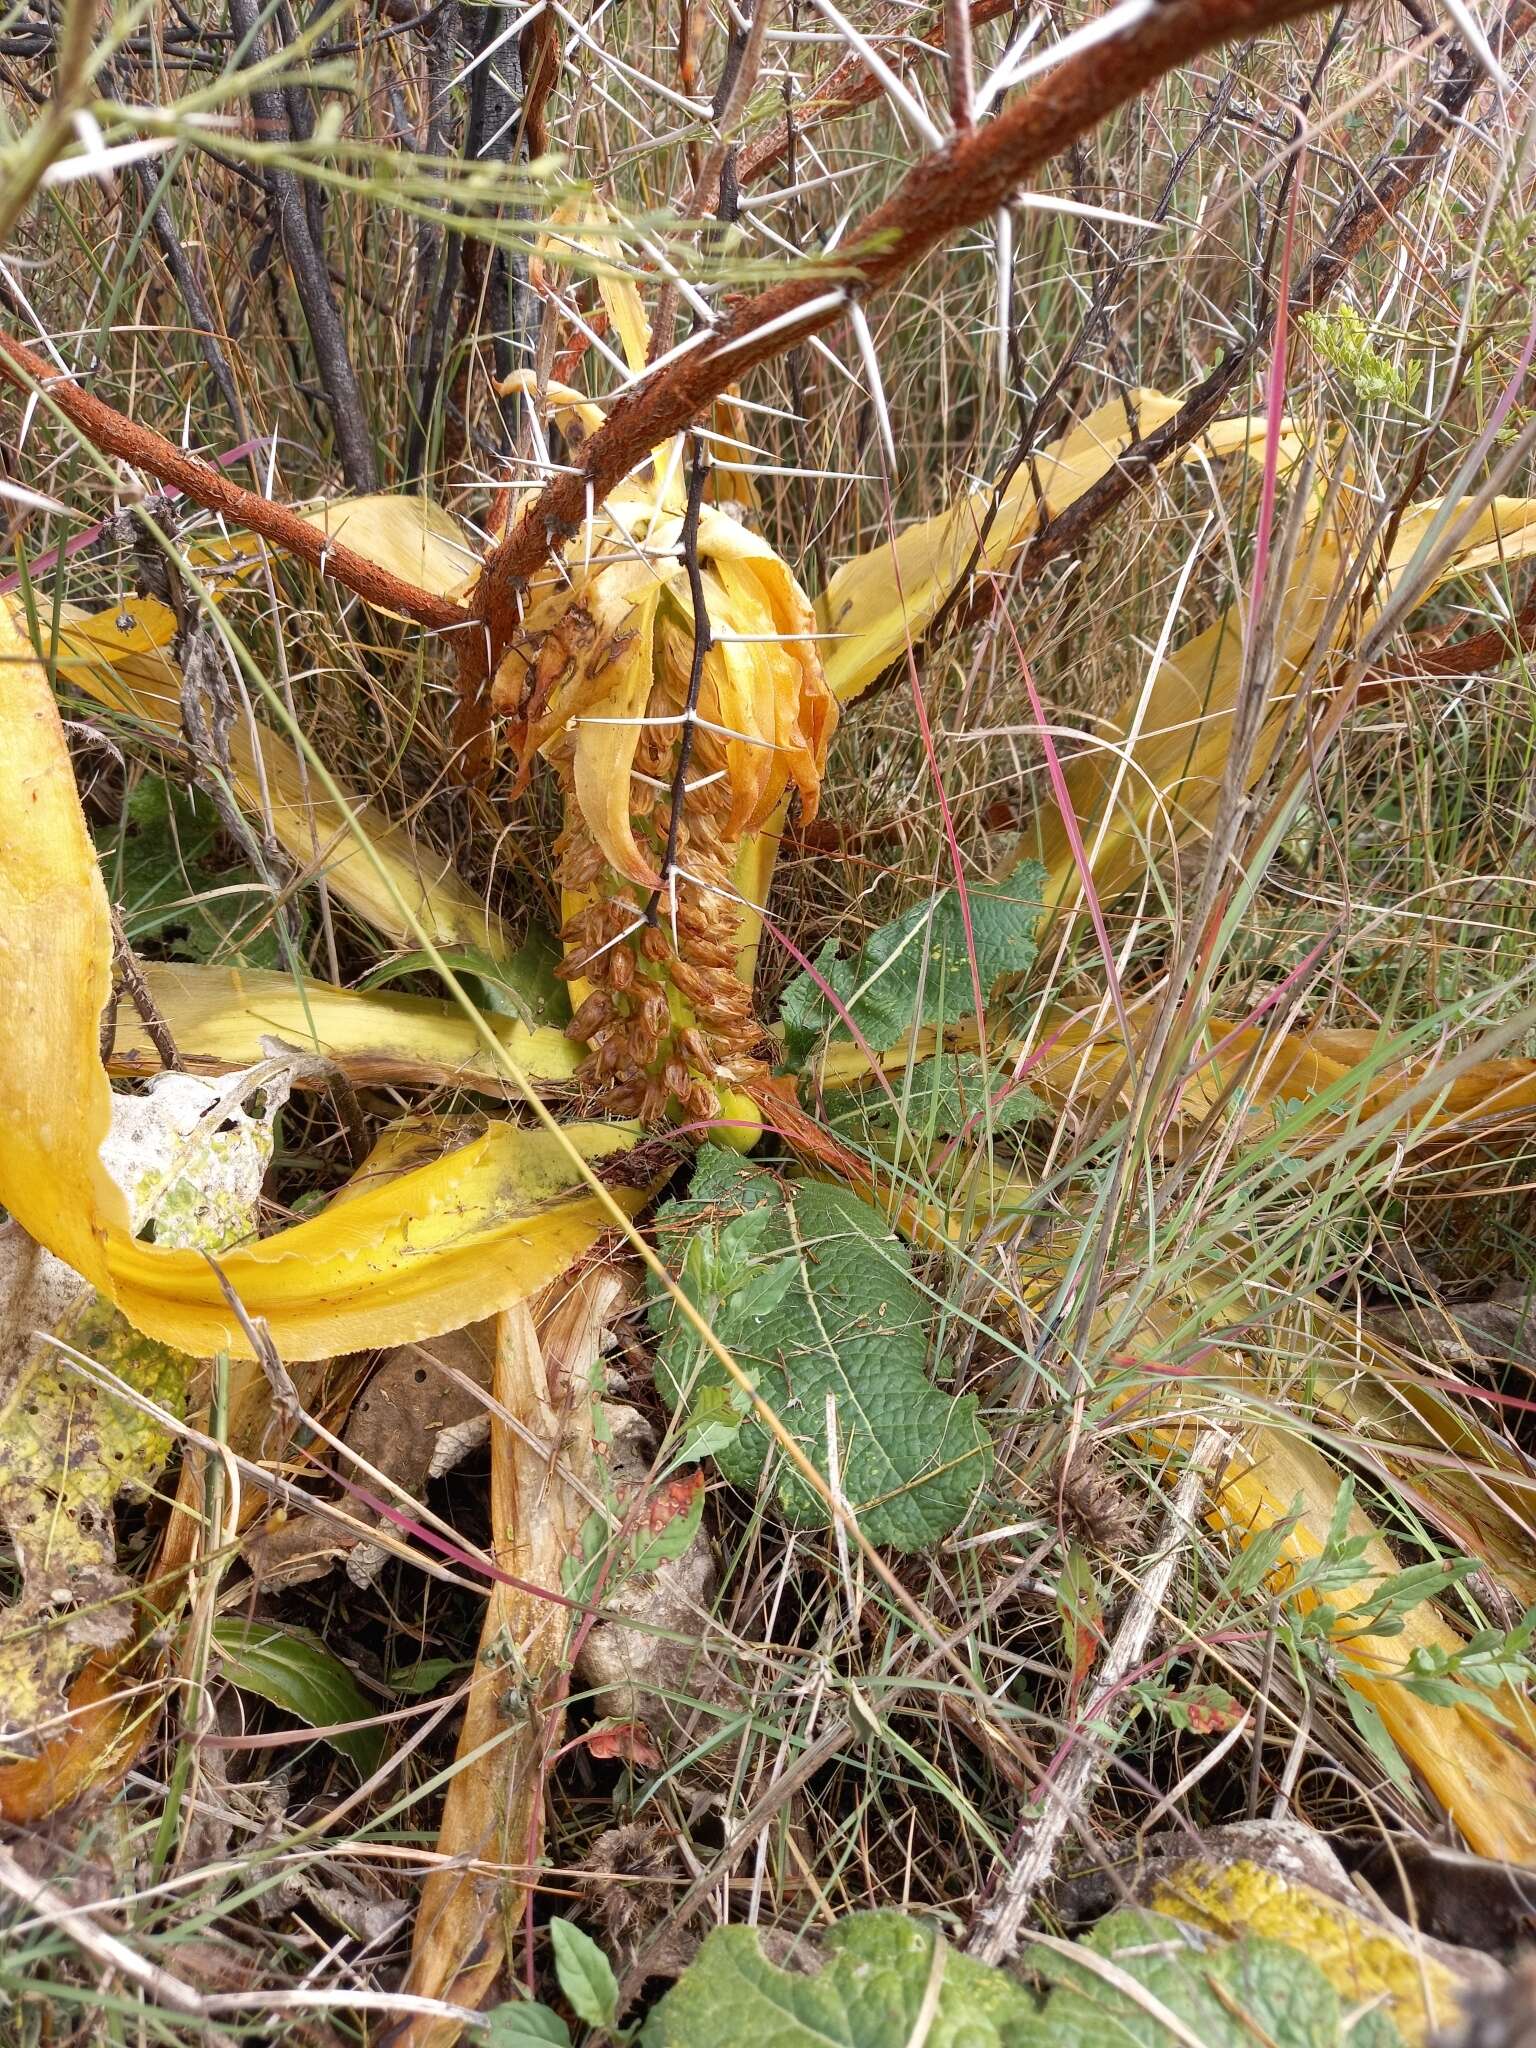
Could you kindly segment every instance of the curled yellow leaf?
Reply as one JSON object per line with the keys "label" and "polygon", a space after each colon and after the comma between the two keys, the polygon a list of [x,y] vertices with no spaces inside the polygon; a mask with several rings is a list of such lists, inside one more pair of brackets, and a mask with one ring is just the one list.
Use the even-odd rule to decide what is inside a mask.
{"label": "curled yellow leaf", "polygon": [[[975,560],[978,574],[1004,570],[1040,525],[1042,503],[1047,519],[1060,513],[1110,470],[1133,441],[1165,423],[1180,409],[1177,397],[1139,388],[1098,408],[1016,471],[996,499],[990,487],[965,493],[935,517],[910,525],[891,542],[859,554],[835,573],[819,605],[827,630],[836,636],[823,657],[827,682],[840,703],[856,697],[922,636]],[[1214,423],[1202,440],[1211,454],[1225,455],[1252,448],[1263,436],[1257,421],[1244,418]],[[1298,445],[1288,430],[1279,448],[1282,461],[1293,459]]]}
{"label": "curled yellow leaf", "polygon": [[[99,1048],[100,1019],[109,995],[111,942],[107,903],[48,679],[7,608],[0,607],[0,684],[5,743],[0,752],[0,1030],[13,1053],[0,1068],[0,1201],[33,1237],[68,1263],[146,1333],[196,1356],[251,1348],[203,1255],[140,1241],[131,1234],[126,1200],[100,1158],[111,1120],[111,1095]],[[621,1214],[634,1214],[644,1191],[616,1189],[607,1203],[581,1185],[574,1157],[598,1158],[633,1142],[620,1126],[579,1126],[562,1137],[499,1123],[463,1149],[271,1237],[225,1253],[220,1268],[250,1317],[265,1317],[280,1351],[295,1359],[421,1338],[474,1321],[523,1299],[567,1268]]]}
{"label": "curled yellow leaf", "polygon": [[[517,946],[503,925],[442,857],[431,854],[363,797],[350,795],[338,806],[307,773],[294,746],[269,727],[237,718],[229,735],[232,792],[243,810],[269,828],[305,877],[323,877],[332,892],[399,948],[418,947],[417,925],[441,948],[473,947],[498,962],[510,959]],[[49,664],[57,675],[111,709],[121,710],[162,733],[180,735],[181,670],[169,650],[177,626],[172,611],[154,599],[136,599],[119,609],[87,616],[67,614]]]}

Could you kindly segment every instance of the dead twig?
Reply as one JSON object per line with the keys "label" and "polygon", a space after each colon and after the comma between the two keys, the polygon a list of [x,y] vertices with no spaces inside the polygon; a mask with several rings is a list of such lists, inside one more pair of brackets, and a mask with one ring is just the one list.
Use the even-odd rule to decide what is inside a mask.
{"label": "dead twig", "polygon": [[59,1890],[32,1875],[8,1847],[0,1846],[0,1885],[49,1925],[58,1929],[106,1972],[142,1987],[164,2009],[199,2017],[207,2011],[202,1995],[184,1980],[139,1956],[132,1947],[96,1924],[87,1911],[73,1905]]}
{"label": "dead twig", "polygon": [[[789,113],[742,151],[737,174],[742,186],[753,184],[777,164],[789,158],[795,139],[814,126],[853,111],[879,98],[885,87],[869,69],[860,53],[849,53],[831,71],[821,85],[813,88],[804,103],[796,106],[792,119]],[[971,30],[1012,11],[1016,0],[977,0],[966,11]],[[935,50],[949,52],[953,47],[953,22],[958,12],[952,0],[947,1],[943,25],[926,39]],[[899,15],[894,25],[904,37],[908,34],[905,15]]]}
{"label": "dead twig", "polygon": [[[345,481],[354,492],[365,493],[378,489],[378,473],[366,411],[322,252],[316,241],[303,187],[295,173],[273,163],[264,175],[278,223],[280,236],[312,342]],[[277,88],[251,85],[248,95],[258,132],[267,144],[290,140],[290,117],[284,94]],[[258,66],[266,55],[256,0],[229,0],[229,18],[244,61]]]}
{"label": "dead twig", "polygon": [[[1481,57],[1459,45],[1454,48],[1445,78],[1426,94],[1421,122],[1401,153],[1383,154],[1303,269],[1289,297],[1288,310],[1292,319],[1313,311],[1334,291],[1355,257],[1380,230],[1390,225],[1410,195],[1426,181],[1487,75]],[[1273,302],[1245,340],[1231,349],[1187,398],[1177,414],[1125,450],[1118,463],[1055,518],[1049,518],[1013,569],[1013,588],[1035,580],[1053,562],[1081,547],[1088,534],[1136,488],[1206,430],[1272,338],[1280,308]],[[1534,0],[1514,0],[1492,44],[1500,56],[1536,22]]]}

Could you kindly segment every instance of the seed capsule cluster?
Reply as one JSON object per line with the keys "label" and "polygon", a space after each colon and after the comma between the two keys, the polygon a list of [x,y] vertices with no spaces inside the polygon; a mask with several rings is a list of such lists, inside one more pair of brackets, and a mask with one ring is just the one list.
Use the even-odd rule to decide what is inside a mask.
{"label": "seed capsule cluster", "polygon": [[[764,1033],[753,1017],[749,990],[737,974],[742,914],[731,887],[739,842],[725,836],[731,793],[722,779],[685,792],[676,841],[677,872],[662,892],[654,922],[645,923],[648,893],[613,873],[574,801],[567,804],[567,823],[557,842],[558,878],[568,899],[583,899],[564,923],[562,977],[589,985],[568,1027],[569,1036],[590,1050],[579,1076],[615,1111],[660,1123],[674,1104],[692,1118],[709,1121],[720,1114],[719,1087],[738,1085],[764,1069],[754,1052]],[[654,850],[659,873],[671,821],[671,783],[676,748],[665,740],[677,727],[650,728],[638,752],[630,808],[638,843]],[[553,763],[570,791],[569,749],[560,749]],[[694,750],[702,781],[709,775],[707,746]]]}

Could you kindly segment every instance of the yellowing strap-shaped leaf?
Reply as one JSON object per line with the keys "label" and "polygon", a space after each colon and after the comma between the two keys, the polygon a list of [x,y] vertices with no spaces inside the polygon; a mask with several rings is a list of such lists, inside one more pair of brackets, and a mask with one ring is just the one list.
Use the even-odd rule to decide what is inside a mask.
{"label": "yellowing strap-shaped leaf", "polygon": [[[1070,803],[1091,860],[1095,889],[1105,898],[1135,884],[1161,850],[1198,832],[1212,816],[1221,786],[1244,659],[1244,607],[1233,605],[1214,625],[1166,658],[1147,691],[1129,697],[1098,743],[1070,764],[1066,779]],[[1345,572],[1344,537],[1335,524],[1321,522],[1301,537],[1274,632],[1274,670],[1259,735],[1246,767],[1247,787],[1258,783],[1297,708],[1296,691],[1327,629],[1330,653],[1363,633],[1434,536],[1445,506],[1435,500],[1414,508],[1401,522],[1387,563],[1366,607],[1330,609]],[[1472,520],[1422,591],[1424,598],[1448,578],[1536,553],[1536,499],[1495,498]],[[1081,885],[1063,816],[1052,807],[1039,819],[1038,840],[1025,842],[1048,869],[1043,899],[1048,909],[1079,897]]]}
{"label": "yellowing strap-shaped leaf", "polygon": [[[1201,1049],[1192,1055],[1178,1095],[1177,1121],[1188,1125],[1219,1104],[1235,1102],[1244,1112],[1312,1101],[1358,1075],[1360,1084],[1338,1099],[1338,1112],[1353,1119],[1373,1117],[1402,1099],[1405,1115],[1434,1132],[1536,1112],[1536,1060],[1510,1057],[1478,1061],[1440,1080],[1436,1059],[1391,1053],[1392,1033],[1324,1028],[1267,1034],[1260,1028],[1211,1020]],[[1126,1039],[1118,1027],[1067,1013],[1047,1014],[1032,1041],[1008,1043],[1002,1030],[991,1036],[993,1065],[1001,1078],[1024,1061],[1024,1084],[1058,1108],[1095,1103],[1114,1088],[1130,1092]],[[854,1085],[870,1072],[861,1048],[840,1042],[829,1047],[816,1071],[824,1087]],[[914,1043],[882,1050],[882,1067],[891,1074],[937,1050],[935,1034],[926,1027]],[[1133,1048],[1153,1026],[1152,1006],[1142,1003],[1129,1008]],[[1306,1134],[1309,1144],[1336,1135],[1336,1125],[1322,1112]],[[978,1042],[973,1028],[948,1035],[946,1044],[956,1050],[973,1049]]]}
{"label": "yellowing strap-shaped leaf", "polygon": [[[403,581],[443,598],[461,595],[478,564],[479,554],[452,516],[433,499],[415,495],[382,493],[363,497],[319,501],[292,509],[311,527],[368,558]],[[254,572],[268,556],[268,544],[247,530],[229,534],[192,535],[182,545],[186,562],[214,588],[249,585]],[[390,617],[405,617],[383,606],[373,607]]]}
{"label": "yellowing strap-shaped leaf", "polygon": [[[631,775],[654,682],[654,633],[664,585],[652,582],[634,604],[614,642],[618,650],[602,679],[602,690],[591,709],[576,721],[574,784],[578,805],[601,851],[615,871],[646,888],[659,887],[660,877],[635,838],[630,807]],[[592,595],[594,609],[602,598],[596,588]]]}
{"label": "yellowing strap-shaped leaf", "polygon": [[[263,1041],[270,1038],[330,1060],[357,1086],[397,1083],[424,1086],[456,1086],[500,1094],[516,1092],[476,1026],[450,1002],[371,991],[354,991],[277,972],[179,963],[140,962],[145,982],[184,1063],[194,1071],[221,1073],[252,1064],[264,1056]],[[518,1021],[486,1014],[483,1020],[513,1064],[531,1079],[556,1087],[571,1082],[582,1054],[561,1029],[530,1030]],[[141,1020],[126,1003],[120,1006],[110,1064],[115,1073],[144,1077],[160,1071],[162,1063]]]}
{"label": "yellowing strap-shaped leaf", "polygon": [[441,597],[457,595],[478,566],[479,554],[452,516],[431,497],[401,494],[380,494],[325,502],[302,512],[309,524],[416,587]]}
{"label": "yellowing strap-shaped leaf", "polygon": [[[1473,1847],[1484,1856],[1536,1864],[1536,1720],[1530,1702],[1502,1687],[1490,1699],[1509,1725],[1501,1726],[1469,1704],[1437,1705],[1413,1694],[1397,1675],[1408,1669],[1415,1650],[1454,1652],[1464,1641],[1429,1600],[1406,1611],[1399,1633],[1365,1634],[1359,1617],[1398,1570],[1397,1561],[1364,1512],[1357,1508],[1350,1515],[1348,1535],[1367,1538],[1359,1580],[1327,1591],[1340,1680],[1374,1706],[1400,1751]],[[1244,1427],[1208,1494],[1208,1521],[1239,1548],[1287,1523],[1270,1582],[1277,1595],[1325,1550],[1341,1483],[1341,1474],[1313,1444],[1277,1426]],[[1134,1416],[1166,1394],[1180,1419],[1137,1426],[1148,1441],[1176,1450],[1198,1434],[1201,1424],[1188,1418],[1192,1390],[1181,1378],[1170,1391],[1166,1375],[1126,1392]],[[1024,1290],[1037,1303],[1051,1297],[1079,1242],[1079,1227],[1062,1225],[1025,1255]],[[1145,1308],[1130,1354],[1166,1365],[1187,1306],[1166,1298]],[[1238,1402],[1266,1396],[1264,1382],[1236,1354],[1202,1352],[1202,1374],[1229,1387]],[[1107,1298],[1095,1313],[1094,1327],[1124,1357],[1123,1304]],[[1321,1596],[1302,1586],[1293,1595],[1304,1612],[1319,1606]]]}
{"label": "yellowing strap-shaped leaf", "polygon": [[[842,637],[828,643],[824,658],[825,677],[835,697],[843,703],[859,695],[925,632],[968,568],[993,504],[993,492],[983,489],[969,492],[937,516],[908,527],[894,541],[857,556],[834,574],[820,606],[826,630]],[[1105,405],[1017,470],[997,504],[976,563],[978,573],[1004,568],[1040,524],[1034,484],[1037,477],[1048,515],[1059,514],[1111,468],[1133,440],[1165,423],[1180,407],[1177,399],[1155,391],[1139,390]],[[1242,418],[1214,424],[1204,439],[1211,452],[1223,455],[1251,447],[1263,429]],[[1279,450],[1283,461],[1296,452],[1295,438],[1287,432]]]}
{"label": "yellowing strap-shaped leaf", "polygon": [[[260,822],[270,817],[272,833],[305,875],[324,874],[328,888],[398,947],[415,948],[420,942],[409,919],[414,918],[438,947],[474,946],[499,962],[510,958],[516,945],[503,926],[442,858],[427,851],[362,797],[348,797],[349,818],[305,773],[293,745],[270,728],[237,719],[229,734],[233,794],[243,809]],[[154,599],[135,599],[120,610],[66,618],[51,665],[60,679],[170,735],[180,732],[181,669],[168,650],[176,629],[173,612]],[[406,916],[361,841],[366,838],[410,915]]]}
{"label": "yellowing strap-shaped leaf", "polygon": [[[131,1236],[126,1201],[100,1159],[112,1109],[97,1036],[110,984],[111,939],[107,903],[49,682],[8,609],[0,606],[0,945],[0,1037],[10,1050],[0,1069],[0,1202],[32,1236],[76,1269],[143,1331],[195,1356],[250,1348],[211,1268],[201,1254],[144,1243]],[[220,1266],[249,1315],[266,1319],[280,1351],[294,1359],[416,1339],[463,1325],[521,1300],[564,1270],[612,1223],[611,1209],[580,1185],[567,1148],[551,1134],[498,1124],[462,1150],[263,1241],[227,1252]],[[568,1133],[573,1147],[594,1158],[632,1142],[619,1127],[588,1126]],[[644,1194],[629,1189],[613,1196],[625,1214],[637,1210]]]}
{"label": "yellowing strap-shaped leaf", "polygon": [[[1373,1704],[1401,1753],[1425,1782],[1462,1835],[1482,1855],[1523,1864],[1536,1863],[1536,1766],[1530,1754],[1536,1727],[1530,1704],[1501,1689],[1492,1701],[1513,1725],[1502,1729],[1471,1705],[1440,1706],[1418,1697],[1393,1675],[1406,1670],[1415,1649],[1455,1652],[1463,1640],[1429,1601],[1401,1616],[1401,1632],[1388,1636],[1357,1633],[1350,1615],[1371,1602],[1398,1568],[1395,1557],[1359,1509],[1351,1513],[1348,1534],[1367,1536],[1366,1577],[1329,1595],[1343,1681]],[[1282,1593],[1288,1576],[1323,1553],[1340,1482],[1336,1470],[1310,1445],[1275,1428],[1255,1433],[1227,1464],[1213,1499],[1209,1520],[1243,1547],[1301,1509],[1284,1542],[1273,1584]],[[1318,1596],[1304,1591],[1296,1596],[1303,1609],[1318,1605]]]}

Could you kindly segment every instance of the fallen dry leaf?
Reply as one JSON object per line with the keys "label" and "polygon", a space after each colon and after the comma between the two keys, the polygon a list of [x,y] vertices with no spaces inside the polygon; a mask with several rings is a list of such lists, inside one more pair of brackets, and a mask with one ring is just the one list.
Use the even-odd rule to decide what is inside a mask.
{"label": "fallen dry leaf", "polygon": [[1131,1888],[1135,1902],[1230,1939],[1251,1935],[1287,1943],[1312,1957],[1334,1985],[1348,2010],[1379,2006],[1388,2013],[1409,2048],[1419,2048],[1456,2022],[1467,1991],[1497,1991],[1508,1973],[1489,1956],[1433,1940],[1387,1911],[1356,1885],[1321,1836],[1295,1820],[1238,1823],[1150,1843],[1148,1863]]}

